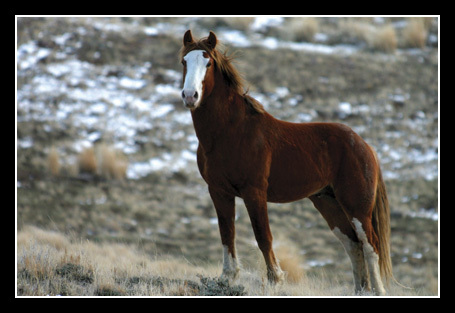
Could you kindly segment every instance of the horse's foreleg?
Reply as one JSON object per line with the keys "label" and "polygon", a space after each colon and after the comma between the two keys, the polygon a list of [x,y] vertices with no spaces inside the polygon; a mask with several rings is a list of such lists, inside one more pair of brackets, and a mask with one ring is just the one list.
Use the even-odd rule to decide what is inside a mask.
{"label": "horse's foreleg", "polygon": [[237,260],[235,245],[235,197],[213,189],[209,187],[209,192],[215,207],[218,219],[218,223],[223,247],[223,269],[222,276],[232,280],[237,278],[239,271],[239,263]]}
{"label": "horse's foreleg", "polygon": [[267,197],[266,192],[255,188],[249,188],[242,192],[242,197],[245,203],[259,248],[263,254],[267,268],[267,275],[269,282],[276,283],[283,279],[283,273],[275,257],[272,247],[272,242],[273,238],[270,230],[267,209]]}

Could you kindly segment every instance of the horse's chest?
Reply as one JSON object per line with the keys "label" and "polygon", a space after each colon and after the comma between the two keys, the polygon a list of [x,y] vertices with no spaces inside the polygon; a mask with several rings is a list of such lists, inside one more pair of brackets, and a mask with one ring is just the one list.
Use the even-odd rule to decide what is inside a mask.
{"label": "horse's chest", "polygon": [[213,152],[207,154],[198,151],[198,163],[200,172],[205,181],[211,186],[215,187],[234,193],[238,193],[238,189],[237,187],[243,183],[245,179],[245,171],[241,169],[243,166],[242,162],[237,159],[231,158],[227,158],[226,154]]}

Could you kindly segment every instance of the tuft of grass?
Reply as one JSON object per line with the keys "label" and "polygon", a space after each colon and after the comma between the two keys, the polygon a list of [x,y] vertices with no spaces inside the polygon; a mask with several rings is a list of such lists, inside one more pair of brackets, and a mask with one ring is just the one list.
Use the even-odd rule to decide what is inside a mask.
{"label": "tuft of grass", "polygon": [[306,41],[310,42],[313,41],[315,35],[318,31],[319,25],[318,19],[310,17],[304,18],[290,18],[289,22],[288,22],[287,26],[283,32],[287,32],[291,34],[287,37],[295,41]]}
{"label": "tuft of grass", "polygon": [[126,157],[119,151],[105,145],[100,145],[98,149],[98,156],[97,161],[99,170],[99,174],[103,177],[109,179],[121,179],[125,177],[128,164]]}
{"label": "tuft of grass", "polygon": [[392,25],[386,25],[372,32],[370,36],[370,43],[372,47],[376,50],[384,52],[391,53],[395,51],[397,47],[397,38],[395,30]]}
{"label": "tuft of grass", "polygon": [[426,39],[428,34],[427,29],[425,24],[427,20],[420,18],[411,19],[408,23],[403,31],[403,37],[404,43],[406,47],[415,48],[424,48],[426,43]]}
{"label": "tuft of grass", "polygon": [[48,165],[50,171],[53,176],[59,176],[61,167],[59,156],[57,149],[54,147],[52,147],[49,152],[47,159]]}
{"label": "tuft of grass", "polygon": [[126,172],[128,165],[127,159],[124,154],[104,144],[100,144],[95,147],[90,147],[86,148],[79,154],[78,161],[79,173],[87,173],[93,175],[98,175],[106,179],[122,179],[126,177]]}
{"label": "tuft of grass", "polygon": [[344,43],[355,44],[366,42],[368,42],[371,32],[373,32],[375,28],[371,23],[368,23],[363,20],[354,19],[346,18],[341,18],[338,23],[337,31],[331,37],[331,41],[336,44]]}
{"label": "tuft of grass", "polygon": [[230,27],[234,29],[242,30],[243,31],[247,31],[252,23],[254,22],[255,18],[253,17],[221,17],[220,19]]}
{"label": "tuft of grass", "polygon": [[95,154],[95,151],[93,147],[87,147],[89,148],[84,148],[81,152],[78,157],[78,166],[79,172],[92,174],[96,174],[97,172],[97,162]]}
{"label": "tuft of grass", "polygon": [[286,281],[290,283],[296,284],[302,281],[305,276],[305,272],[301,264],[301,260],[300,260],[298,252],[296,248],[292,246],[278,246],[275,250],[276,255],[279,261],[280,266],[282,270],[286,272]]}
{"label": "tuft of grass", "polygon": [[68,239],[60,233],[52,231],[46,231],[34,226],[26,226],[18,233],[17,238],[17,245],[22,248],[31,250],[33,248],[32,245],[44,245],[50,247],[59,251],[64,251],[65,249],[70,243]]}

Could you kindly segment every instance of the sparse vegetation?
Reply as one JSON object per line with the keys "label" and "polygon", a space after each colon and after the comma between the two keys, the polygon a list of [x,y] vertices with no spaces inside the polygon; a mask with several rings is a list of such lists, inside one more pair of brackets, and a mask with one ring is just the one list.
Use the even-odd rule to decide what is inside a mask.
{"label": "sparse vegetation", "polygon": [[[220,266],[197,266],[182,258],[164,257],[154,259],[146,256],[133,247],[120,244],[95,244],[68,238],[56,232],[46,231],[33,227],[26,227],[18,233],[18,274],[17,295],[54,296],[179,296],[336,296],[353,295],[352,286],[348,283],[341,283],[340,275],[319,271],[278,286],[271,286],[265,280],[261,280],[257,269],[246,269],[235,283],[230,283],[225,279],[219,278]],[[404,290],[394,285],[392,289],[394,295],[421,295],[419,290]],[[364,295],[370,295],[367,291]]]}
{"label": "sparse vegetation", "polygon": [[[48,232],[32,227],[28,227],[18,234],[18,295],[80,295],[84,288],[84,295],[105,296],[149,295],[208,296],[241,296],[246,295],[245,288],[240,285],[230,285],[227,280],[202,276],[197,272],[214,275],[214,273],[200,268],[188,266],[183,260],[165,259],[154,262],[132,248],[123,245],[115,244],[96,245],[89,243],[75,243],[60,234],[53,232]],[[180,271],[174,273],[176,266]]]}

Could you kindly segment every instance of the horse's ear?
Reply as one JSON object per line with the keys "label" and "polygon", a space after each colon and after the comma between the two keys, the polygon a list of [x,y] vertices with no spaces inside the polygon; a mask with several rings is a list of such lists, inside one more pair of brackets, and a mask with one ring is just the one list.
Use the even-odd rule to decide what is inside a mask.
{"label": "horse's ear", "polygon": [[217,42],[217,38],[215,34],[211,31],[210,32],[210,33],[207,39],[206,38],[206,42],[207,46],[211,49],[214,49],[216,46]]}
{"label": "horse's ear", "polygon": [[194,42],[192,35],[191,30],[187,30],[184,35],[183,40],[183,41],[184,46],[188,46],[186,45],[190,44]]}

